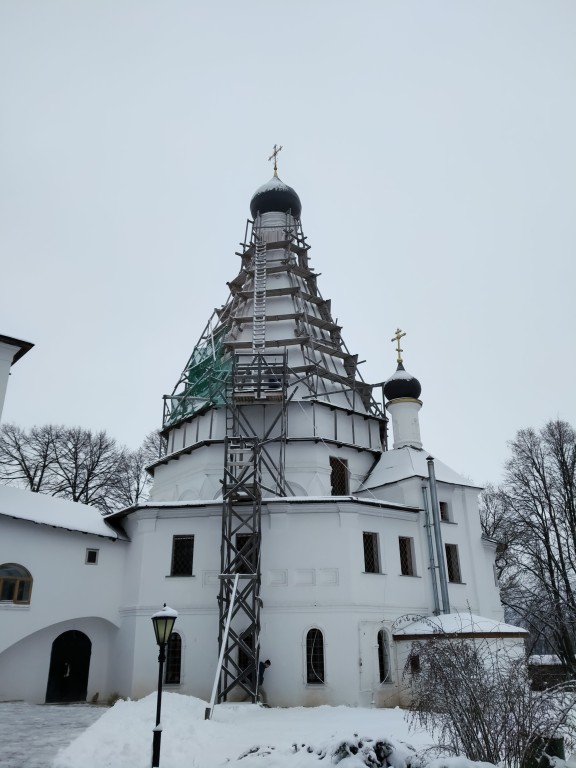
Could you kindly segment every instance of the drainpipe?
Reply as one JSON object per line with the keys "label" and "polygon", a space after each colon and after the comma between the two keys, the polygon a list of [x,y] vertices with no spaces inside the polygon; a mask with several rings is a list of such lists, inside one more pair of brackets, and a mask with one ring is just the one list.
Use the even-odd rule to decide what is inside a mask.
{"label": "drainpipe", "polygon": [[432,456],[427,456],[427,462],[428,466],[430,494],[435,535],[436,551],[442,600],[442,611],[445,615],[450,613],[450,607],[447,582],[447,578],[440,524],[439,506],[438,502],[434,464],[434,460]]}
{"label": "drainpipe", "polygon": [[436,568],[434,553],[434,546],[432,536],[432,524],[430,520],[430,511],[428,502],[427,489],[426,485],[423,482],[422,487],[422,492],[425,515],[429,555],[429,569],[431,574],[432,582],[434,606],[434,615],[438,615],[441,613],[439,599]]}

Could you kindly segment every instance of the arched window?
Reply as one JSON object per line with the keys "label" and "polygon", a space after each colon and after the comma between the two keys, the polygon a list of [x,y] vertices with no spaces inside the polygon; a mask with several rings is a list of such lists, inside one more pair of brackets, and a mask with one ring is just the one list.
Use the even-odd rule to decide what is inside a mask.
{"label": "arched window", "polygon": [[382,629],[378,632],[378,651],[379,673],[379,677],[380,683],[389,682],[391,677],[390,650],[388,634]]}
{"label": "arched window", "polygon": [[180,684],[181,672],[181,651],[182,647],[181,638],[177,632],[173,632],[170,637],[167,646],[166,652],[165,683],[175,685]]}
{"label": "arched window", "polygon": [[22,566],[14,563],[5,563],[0,566],[0,601],[22,604],[29,604],[30,600],[32,585],[32,577],[28,570]]}
{"label": "arched window", "polygon": [[320,629],[314,628],[308,631],[306,638],[306,678],[307,684],[324,684],[325,680],[324,663],[324,646],[323,635]]}

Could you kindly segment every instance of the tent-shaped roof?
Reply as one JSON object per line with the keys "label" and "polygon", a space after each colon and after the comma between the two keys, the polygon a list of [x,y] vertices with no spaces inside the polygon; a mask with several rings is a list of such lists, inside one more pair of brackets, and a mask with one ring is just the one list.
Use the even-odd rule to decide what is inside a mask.
{"label": "tent-shaped roof", "polygon": [[[429,455],[427,451],[408,446],[383,452],[378,462],[359,490],[366,489],[372,489],[414,477],[428,478],[428,470],[427,459]],[[434,464],[436,479],[441,482],[470,487],[478,487],[471,481],[456,472],[439,460],[435,459]]]}
{"label": "tent-shaped roof", "polygon": [[99,510],[94,507],[60,498],[32,492],[9,486],[0,486],[0,515],[17,519],[29,521],[38,524],[96,535],[111,539],[126,538],[104,520]]}

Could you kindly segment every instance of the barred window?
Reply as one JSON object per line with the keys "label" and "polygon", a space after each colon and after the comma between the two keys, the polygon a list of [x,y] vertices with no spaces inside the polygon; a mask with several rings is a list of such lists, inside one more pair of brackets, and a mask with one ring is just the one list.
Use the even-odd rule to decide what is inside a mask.
{"label": "barred window", "polygon": [[363,532],[363,537],[364,557],[365,565],[364,570],[368,573],[379,573],[380,569],[378,545],[378,534],[373,532]]}
{"label": "barred window", "polygon": [[336,496],[343,496],[348,495],[349,491],[348,472],[348,464],[347,460],[336,457],[330,457],[331,477],[331,495]]}
{"label": "barred window", "polygon": [[390,652],[389,639],[387,633],[383,630],[378,631],[378,651],[379,673],[379,677],[380,683],[389,682],[391,675]]}
{"label": "barred window", "polygon": [[459,559],[458,548],[456,544],[445,544],[448,578],[449,582],[458,583],[462,582]]}
{"label": "barred window", "polygon": [[173,631],[166,647],[165,684],[180,684],[181,674],[181,651],[182,645],[180,635]]}
{"label": "barred window", "polygon": [[31,595],[32,583],[32,577],[28,570],[19,564],[11,563],[5,563],[0,566],[0,601],[22,604],[29,604]]}
{"label": "barred window", "polygon": [[324,665],[324,646],[323,635],[320,629],[314,628],[308,631],[306,638],[306,680],[307,684],[324,684],[325,680]]}
{"label": "barred window", "polygon": [[409,537],[399,537],[399,549],[401,570],[401,574],[412,576],[416,575],[414,562],[413,539]]}
{"label": "barred window", "polygon": [[237,573],[256,573],[258,552],[257,551],[257,538],[255,534],[247,533],[236,535],[237,560],[235,569]]}
{"label": "barred window", "polygon": [[191,576],[193,568],[194,535],[175,535],[173,539],[171,569],[170,576]]}

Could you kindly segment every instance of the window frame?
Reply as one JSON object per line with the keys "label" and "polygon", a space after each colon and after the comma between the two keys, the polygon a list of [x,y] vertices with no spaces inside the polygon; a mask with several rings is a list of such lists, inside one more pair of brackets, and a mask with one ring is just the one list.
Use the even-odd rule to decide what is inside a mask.
{"label": "window frame", "polygon": [[[377,636],[378,670],[379,674],[379,681],[380,685],[392,682],[392,670],[391,647],[389,634],[383,629],[379,629]],[[386,674],[382,673],[386,670]]]}
{"label": "window frame", "polygon": [[[257,562],[258,558],[257,543],[257,534],[252,532],[245,532],[241,533],[237,533],[235,537],[236,557],[237,558],[235,572],[241,574],[251,574],[257,572]],[[247,551],[244,550],[247,546]]]}
{"label": "window frame", "polygon": [[[363,531],[364,572],[365,573],[382,573],[379,543],[379,534],[376,532]],[[370,557],[373,562],[373,568],[368,567]]]}
{"label": "window frame", "polygon": [[[99,548],[86,548],[85,560],[85,564],[90,565],[98,565],[99,553]],[[89,559],[92,554],[94,555],[94,559],[92,560]]]}
{"label": "window frame", "polygon": [[447,501],[439,501],[439,516],[441,522],[452,522],[450,506]]}
{"label": "window frame", "polygon": [[317,686],[326,685],[326,674],[325,651],[324,635],[321,629],[317,627],[310,627],[306,633],[305,640],[305,657],[306,661],[305,670],[305,677],[306,685]]}
{"label": "window frame", "polygon": [[[417,576],[416,562],[414,544],[414,538],[406,536],[398,536],[399,549],[400,571],[402,576]],[[405,546],[407,551],[403,552],[403,542],[406,542]]]}
{"label": "window frame", "polygon": [[348,496],[350,492],[349,489],[349,473],[348,460],[337,456],[330,456],[329,458],[331,473],[330,471],[331,494],[333,496]]}
{"label": "window frame", "polygon": [[[179,632],[173,631],[166,646],[166,658],[164,670],[164,684],[168,686],[176,686],[181,684],[182,680],[182,637]],[[170,675],[175,679],[168,679]]]}
{"label": "window frame", "polygon": [[[33,578],[30,572],[25,567],[18,563],[7,562],[0,564],[0,598],[4,590],[4,585],[13,582],[12,598],[0,599],[0,603],[18,605],[30,605],[33,582]],[[2,575],[2,569],[11,569],[20,571],[20,575]],[[20,599],[18,598],[21,592],[23,593]]]}
{"label": "window frame", "polygon": [[[170,570],[170,577],[179,577],[188,578],[193,576],[195,537],[193,534],[177,534],[172,537],[171,561]],[[189,573],[180,571],[184,570],[177,564],[177,558],[181,557],[182,553],[177,553],[177,544],[180,542],[187,542],[191,540],[191,550],[189,554]],[[188,569],[186,566],[186,572]]]}
{"label": "window frame", "polygon": [[459,584],[463,583],[462,574],[460,563],[459,553],[457,544],[445,543],[445,551],[448,582],[452,584]]}

